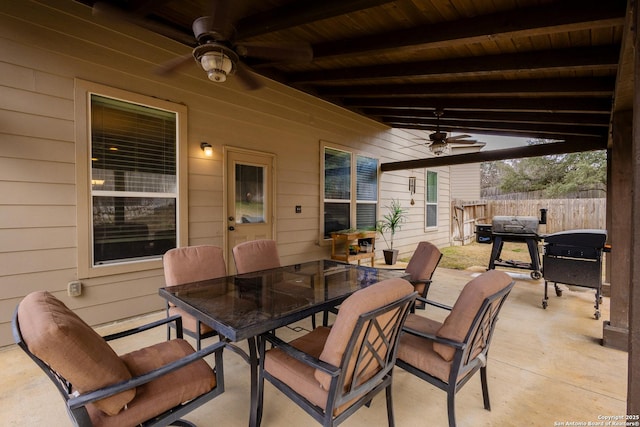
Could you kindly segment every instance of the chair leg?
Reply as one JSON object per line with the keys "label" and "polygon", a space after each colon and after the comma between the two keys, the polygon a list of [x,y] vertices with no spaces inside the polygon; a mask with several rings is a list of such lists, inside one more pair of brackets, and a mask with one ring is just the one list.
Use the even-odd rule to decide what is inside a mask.
{"label": "chair leg", "polygon": [[266,347],[266,343],[264,338],[258,337],[257,347],[259,362],[257,384],[257,392],[256,401],[257,412],[256,426],[260,427],[261,423],[263,407],[264,399],[264,358]]}
{"label": "chair leg", "polygon": [[201,325],[200,321],[197,321],[196,324],[196,331],[194,331],[196,336],[195,338],[196,340],[197,351],[200,351],[201,349],[201,338],[202,340],[201,333]]}
{"label": "chair leg", "polygon": [[389,427],[393,427],[395,426],[394,419],[393,404],[392,399],[392,395],[391,382],[386,388],[386,402],[387,406],[388,422]]}
{"label": "chair leg", "polygon": [[455,414],[455,388],[450,387],[447,392],[447,397],[448,417],[449,427],[456,427]]}
{"label": "chair leg", "polygon": [[490,405],[489,393],[488,388],[487,378],[486,367],[482,367],[480,370],[481,381],[482,389],[483,394],[484,408],[489,411],[491,410]]}

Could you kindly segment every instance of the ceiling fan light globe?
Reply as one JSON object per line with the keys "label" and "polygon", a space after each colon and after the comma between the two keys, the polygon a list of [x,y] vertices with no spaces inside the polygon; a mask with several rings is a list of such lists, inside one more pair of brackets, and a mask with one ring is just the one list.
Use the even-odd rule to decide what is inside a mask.
{"label": "ceiling fan light globe", "polygon": [[449,151],[449,144],[442,142],[433,142],[429,147],[430,151],[437,156],[444,154],[447,154]]}
{"label": "ceiling fan light globe", "polygon": [[229,57],[220,51],[211,51],[202,55],[200,61],[203,68],[207,73],[208,77],[211,81],[220,82],[226,81],[227,75],[233,70],[233,63]]}
{"label": "ceiling fan light globe", "polygon": [[224,71],[216,69],[212,69],[207,72],[207,73],[209,80],[216,82],[225,82],[227,78],[227,74]]}

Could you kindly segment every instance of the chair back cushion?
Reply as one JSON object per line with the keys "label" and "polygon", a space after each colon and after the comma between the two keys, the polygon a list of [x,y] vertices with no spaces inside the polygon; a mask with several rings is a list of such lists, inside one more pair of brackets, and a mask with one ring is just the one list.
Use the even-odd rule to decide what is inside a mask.
{"label": "chair back cushion", "polygon": [[[490,270],[483,273],[466,284],[455,303],[450,313],[437,332],[437,336],[461,342],[465,339],[473,322],[485,299],[509,286],[512,281],[511,277],[504,272],[496,270]],[[445,360],[450,361],[454,358],[455,348],[439,343],[433,343],[434,350]]]}
{"label": "chair back cushion", "polygon": [[[352,336],[359,317],[363,314],[384,306],[414,292],[413,286],[404,279],[397,278],[395,279],[388,279],[357,291],[346,299],[340,306],[338,314],[327,339],[319,359],[332,365],[338,367],[342,366],[344,353]],[[329,390],[331,379],[329,375],[316,369],[315,376],[325,390]],[[351,377],[346,377],[343,383],[347,384],[351,381]],[[355,360],[348,363],[355,363]]]}
{"label": "chair back cushion", "polygon": [[222,249],[218,247],[209,245],[199,245],[172,249],[166,252],[163,257],[163,261],[165,280],[166,286],[171,286],[226,276],[226,266]]}
{"label": "chair back cushion", "polygon": [[[30,352],[36,356],[69,381],[78,392],[82,393],[91,391],[133,378],[131,374],[124,363],[102,337],[53,295],[45,291],[28,294],[18,306],[18,318],[21,334]],[[131,389],[95,402],[95,406],[109,415],[116,415],[135,397],[136,389]]]}
{"label": "chair back cushion", "polygon": [[421,241],[418,245],[407,266],[405,272],[411,275],[411,281],[426,280],[430,280],[441,258],[441,251],[433,244],[426,241]]}
{"label": "chair back cushion", "polygon": [[237,273],[241,274],[281,267],[276,241],[264,239],[265,240],[256,240],[244,242],[237,245],[232,250]]}

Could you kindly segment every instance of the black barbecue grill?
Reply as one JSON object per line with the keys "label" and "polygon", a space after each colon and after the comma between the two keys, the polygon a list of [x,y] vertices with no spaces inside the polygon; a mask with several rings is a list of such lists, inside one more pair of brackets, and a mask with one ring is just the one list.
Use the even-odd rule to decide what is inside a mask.
{"label": "black barbecue grill", "polygon": [[607,237],[606,230],[586,229],[565,231],[545,236],[543,263],[543,270],[545,282],[545,290],[542,305],[546,310],[548,303],[547,283],[553,281],[557,297],[562,295],[562,290],[558,287],[558,283],[596,289],[594,315],[596,319],[600,318],[599,306],[602,301],[601,291],[602,285],[602,254],[605,250],[605,244]]}
{"label": "black barbecue grill", "polygon": [[[538,234],[538,227],[540,223],[546,223],[546,217],[544,222],[533,216],[494,216],[492,222],[492,234],[493,243],[491,255],[488,268],[490,270],[496,267],[501,267],[532,270],[530,275],[535,280],[542,278],[538,245],[540,238]],[[504,242],[513,242],[526,243],[527,245],[531,261],[527,263],[522,261],[512,260],[501,260],[501,253],[503,248]]]}

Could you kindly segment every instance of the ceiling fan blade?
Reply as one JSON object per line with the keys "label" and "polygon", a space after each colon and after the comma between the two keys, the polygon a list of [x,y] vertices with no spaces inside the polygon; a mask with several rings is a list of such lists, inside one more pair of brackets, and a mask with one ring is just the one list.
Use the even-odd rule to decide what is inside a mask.
{"label": "ceiling fan blade", "polygon": [[191,62],[194,61],[193,56],[191,53],[176,57],[156,67],[154,70],[157,75],[167,76],[174,73],[179,69]]}
{"label": "ceiling fan blade", "polygon": [[467,138],[471,137],[471,135],[455,135],[457,136],[453,136],[446,138],[451,141]]}
{"label": "ceiling fan blade", "polygon": [[423,139],[421,143],[414,144],[407,147],[405,148],[411,148],[421,146],[426,148],[427,147],[431,145],[432,143],[431,141],[425,140]]}
{"label": "ceiling fan blade", "polygon": [[469,145],[475,144],[479,141],[475,140],[452,140],[454,141],[448,140],[447,143],[458,144],[471,144]]}
{"label": "ceiling fan blade", "polygon": [[241,56],[275,61],[298,62],[310,62],[313,58],[313,51],[309,43],[303,42],[280,42],[274,43],[262,42],[248,42],[246,43],[240,43],[236,45],[236,52]]}
{"label": "ceiling fan blade", "polygon": [[260,89],[263,85],[257,78],[250,70],[247,66],[240,62],[238,62],[236,71],[235,75],[240,81],[243,86],[248,90],[255,90]]}

